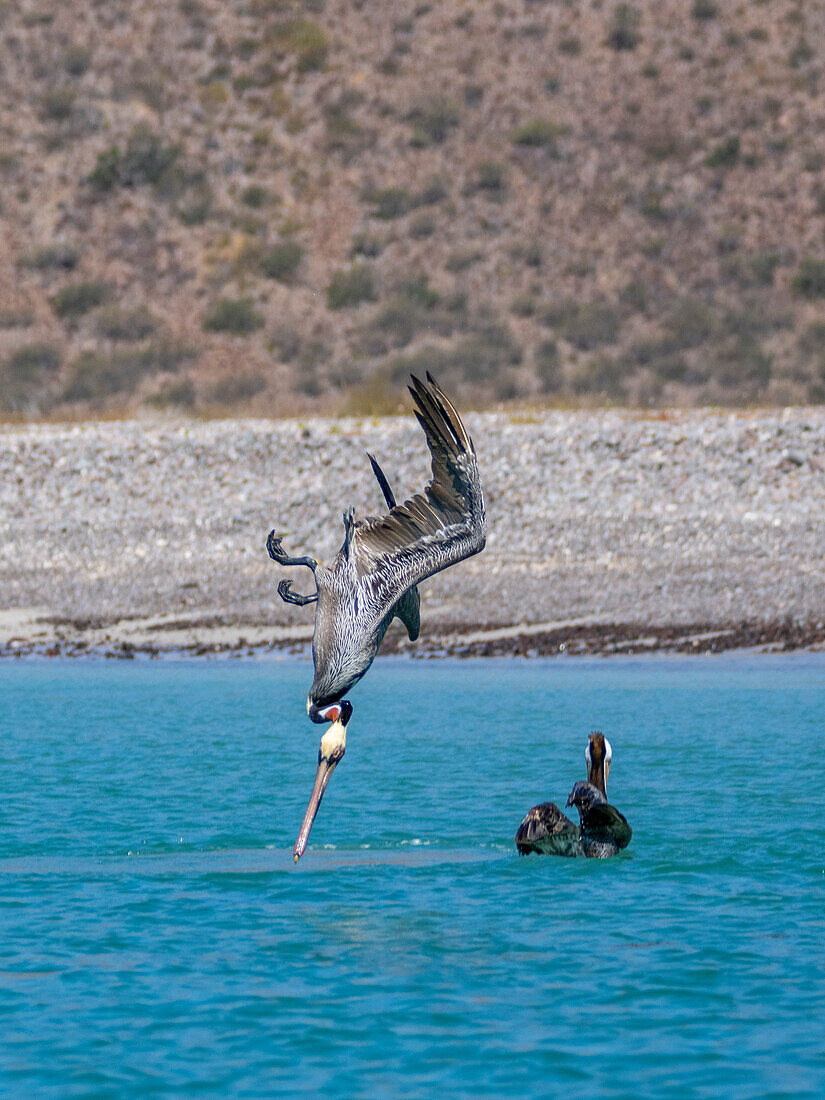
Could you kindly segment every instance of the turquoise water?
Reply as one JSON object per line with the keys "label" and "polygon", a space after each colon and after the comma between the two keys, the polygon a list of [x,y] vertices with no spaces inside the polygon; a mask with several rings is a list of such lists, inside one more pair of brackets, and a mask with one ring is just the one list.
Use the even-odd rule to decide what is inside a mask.
{"label": "turquoise water", "polygon": [[[294,868],[290,851],[314,776],[318,735],[302,711],[311,666],[299,661],[85,662],[4,663],[0,674],[0,1094],[32,1096],[287,1095],[307,1091],[332,1096],[820,1096],[825,1094],[825,837],[823,739],[825,657],[810,656],[689,659],[421,662],[380,659],[356,691],[346,757],[333,777],[303,861]],[[583,750],[592,727],[603,728],[614,746],[609,795],[635,828],[630,849],[608,862],[517,857],[511,838],[526,809],[539,799],[563,799],[584,770]]]}

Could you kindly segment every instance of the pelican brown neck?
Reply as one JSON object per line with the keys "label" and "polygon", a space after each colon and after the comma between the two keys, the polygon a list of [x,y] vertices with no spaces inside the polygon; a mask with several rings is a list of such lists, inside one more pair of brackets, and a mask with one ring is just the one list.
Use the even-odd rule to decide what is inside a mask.
{"label": "pelican brown neck", "polygon": [[588,782],[594,786],[606,797],[606,787],[612,756],[612,747],[606,737],[600,731],[595,731],[589,735],[589,741],[585,752],[588,774]]}

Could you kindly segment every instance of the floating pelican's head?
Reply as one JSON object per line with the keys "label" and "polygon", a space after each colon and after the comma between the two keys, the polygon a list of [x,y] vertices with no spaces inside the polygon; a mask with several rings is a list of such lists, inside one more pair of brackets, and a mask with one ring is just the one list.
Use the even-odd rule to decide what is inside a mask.
{"label": "floating pelican's head", "polygon": [[308,805],[298,837],[295,844],[293,855],[296,863],[304,853],[314,820],[326,788],[333,771],[345,754],[346,742],[346,728],[353,711],[352,704],[346,699],[319,709],[320,718],[313,720],[320,721],[331,721],[332,724],[322,737],[319,748],[317,773]]}
{"label": "floating pelican's head", "polygon": [[602,794],[606,795],[606,786],[612,758],[612,747],[606,737],[600,731],[594,731],[589,736],[589,740],[585,753],[585,757],[587,765],[588,781],[600,790]]}

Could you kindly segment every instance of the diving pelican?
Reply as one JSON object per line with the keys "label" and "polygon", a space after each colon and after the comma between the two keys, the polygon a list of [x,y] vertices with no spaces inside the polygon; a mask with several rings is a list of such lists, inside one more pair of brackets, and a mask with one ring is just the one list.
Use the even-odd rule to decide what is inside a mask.
{"label": "diving pelican", "polygon": [[574,804],[580,812],[580,824],[579,828],[552,802],[540,803],[528,812],[516,832],[515,841],[519,853],[523,855],[533,853],[575,857],[603,858],[614,854],[630,842],[632,831],[624,816],[607,802],[606,785],[612,759],[612,746],[601,732],[596,731],[590,734],[585,752],[588,780],[576,782],[566,804],[568,808]]}
{"label": "diving pelican", "polygon": [[417,638],[420,625],[418,583],[430,576],[484,549],[486,537],[486,514],[474,445],[454,407],[428,371],[426,384],[413,376],[410,389],[431,455],[433,477],[425,489],[398,506],[385,476],[373,455],[368,456],[390,512],[386,515],[356,520],[352,506],[343,513],[344,543],[328,568],[309,557],[290,557],[284,552],[281,539],[271,532],[266,543],[270,557],[282,566],[305,566],[313,571],[317,592],[305,596],[291,591],[291,581],[281,580],[277,590],[284,601],[302,606],[316,601],[313,643],[314,677],[307,699],[307,712],[312,721],[334,723],[322,739],[315,784],[293,855],[296,862],[303,854],[318,806],[332,771],[345,753],[346,726],[353,708],[344,696],[369,670],[392,619],[399,617],[412,641]]}

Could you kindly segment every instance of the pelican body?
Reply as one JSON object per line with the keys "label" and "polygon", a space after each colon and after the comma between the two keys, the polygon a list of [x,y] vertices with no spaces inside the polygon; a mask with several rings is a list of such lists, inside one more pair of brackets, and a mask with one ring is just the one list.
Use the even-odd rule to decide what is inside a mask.
{"label": "pelican body", "polygon": [[581,815],[578,828],[553,802],[540,803],[529,810],[516,832],[515,843],[520,854],[547,854],[570,857],[607,858],[628,845],[632,836],[632,830],[623,815],[607,802],[606,785],[612,758],[612,746],[601,732],[592,732],[585,753],[588,775],[588,780],[576,782],[566,803],[567,807],[575,805]]}
{"label": "pelican body", "polygon": [[[316,592],[307,596],[292,592],[290,580],[282,580],[277,589],[283,600],[300,606],[316,602],[313,644],[314,677],[307,699],[307,713],[313,722],[340,722],[343,704],[352,707],[343,697],[369,670],[392,619],[399,617],[412,641],[418,637],[420,624],[418,583],[430,576],[484,549],[486,538],[486,513],[474,445],[455,408],[428,372],[424,383],[412,375],[411,395],[415,404],[415,414],[424,431],[432,462],[432,479],[424,489],[399,506],[384,474],[373,455],[368,456],[389,510],[385,516],[356,519],[352,506],[343,513],[344,543],[328,567],[308,557],[292,558],[284,552],[280,538],[271,532],[266,544],[271,558],[283,566],[307,566],[314,574]],[[312,822],[305,819],[304,848]]]}
{"label": "pelican body", "polygon": [[585,855],[589,858],[607,858],[614,855],[629,844],[632,836],[632,831],[625,817],[614,807],[609,804],[605,795],[594,784],[579,781],[575,784],[566,804],[568,808],[575,804],[580,816],[580,841]]}

